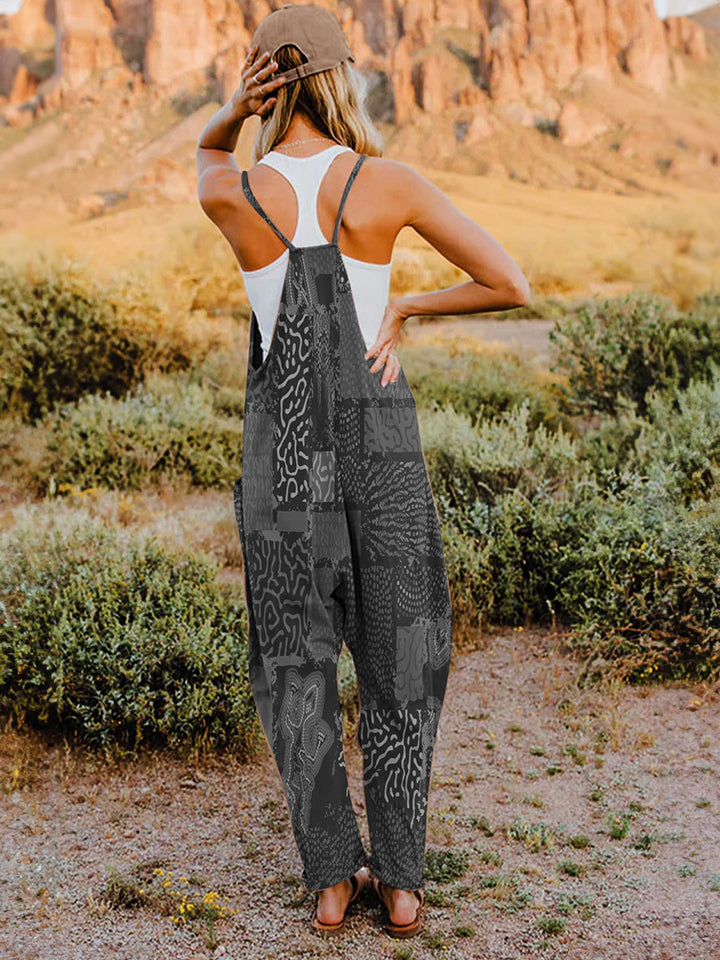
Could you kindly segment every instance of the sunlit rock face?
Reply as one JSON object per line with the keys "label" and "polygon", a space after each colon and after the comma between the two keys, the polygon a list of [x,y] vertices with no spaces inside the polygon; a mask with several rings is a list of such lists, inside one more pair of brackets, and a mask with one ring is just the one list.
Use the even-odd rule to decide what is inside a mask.
{"label": "sunlit rock face", "polygon": [[[403,124],[415,110],[439,116],[455,105],[481,105],[481,101],[516,102],[515,112],[530,108],[552,114],[553,95],[584,74],[610,82],[621,73],[659,92],[684,78],[677,50],[700,62],[706,58],[704,27],[686,18],[659,19],[652,0],[435,0],[355,0],[337,14],[356,58],[356,65],[374,79],[385,99],[381,106],[384,118]],[[214,85],[217,96],[225,100],[237,85],[253,29],[272,10],[266,0],[196,0],[190,17],[188,0],[25,0],[18,14],[0,16],[0,97],[14,104],[57,86],[59,76],[63,91],[73,91],[93,81],[116,86],[134,79],[175,92]],[[44,76],[33,58],[39,48],[55,52],[54,77]],[[593,121],[568,115],[564,126],[593,128]],[[478,136],[483,136],[484,123],[478,122]]]}

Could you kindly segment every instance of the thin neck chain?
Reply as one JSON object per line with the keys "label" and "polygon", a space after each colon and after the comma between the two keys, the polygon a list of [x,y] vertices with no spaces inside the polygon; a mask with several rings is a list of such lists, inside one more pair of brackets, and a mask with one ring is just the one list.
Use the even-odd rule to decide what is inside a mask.
{"label": "thin neck chain", "polygon": [[284,149],[288,147],[300,144],[307,143],[316,142],[320,142],[324,140],[329,140],[332,138],[326,137],[322,137],[318,138],[301,139],[285,143],[281,145],[277,145],[276,149]]}

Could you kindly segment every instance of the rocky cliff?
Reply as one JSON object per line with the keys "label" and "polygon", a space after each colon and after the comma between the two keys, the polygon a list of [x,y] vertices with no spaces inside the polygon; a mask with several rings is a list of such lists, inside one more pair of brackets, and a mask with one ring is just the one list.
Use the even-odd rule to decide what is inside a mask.
{"label": "rocky cliff", "polygon": [[[593,116],[563,115],[556,94],[583,75],[611,82],[622,74],[660,93],[684,81],[681,53],[701,63],[707,55],[703,27],[685,18],[658,19],[651,0],[344,0],[325,4],[338,16],[356,57],[356,64],[372,79],[375,116],[402,125],[417,112],[438,116],[458,106],[478,107],[465,135],[482,139],[490,130],[481,108],[489,102],[513,104],[520,122],[537,123],[538,117],[563,126],[570,141],[593,130]],[[91,84],[109,87],[151,85],[167,93],[208,90],[224,100],[233,92],[254,26],[278,4],[260,0],[197,0],[189,18],[187,0],[25,0],[18,14],[0,16],[0,100],[7,123],[29,124],[41,110],[54,106]]]}

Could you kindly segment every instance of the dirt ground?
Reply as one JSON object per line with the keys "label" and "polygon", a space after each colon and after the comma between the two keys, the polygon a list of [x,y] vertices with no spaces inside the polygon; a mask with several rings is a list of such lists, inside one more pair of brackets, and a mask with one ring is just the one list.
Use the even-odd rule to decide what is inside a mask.
{"label": "dirt ground", "polygon": [[[536,957],[581,960],[720,960],[720,718],[720,687],[608,687],[601,691],[582,689],[577,682],[579,665],[561,654],[560,639],[549,633],[508,630],[485,637],[482,650],[455,652],[438,734],[429,807],[426,869],[427,911],[424,931],[415,940],[394,941],[381,931],[381,908],[371,896],[351,911],[343,938],[323,941],[308,928],[313,898],[300,881],[301,865],[288,819],[280,778],[269,751],[249,766],[225,760],[196,766],[157,755],[122,770],[35,737],[6,732],[0,739],[0,775],[4,789],[0,817],[0,956],[5,960],[71,960],[222,957],[237,960],[282,960],[296,958],[499,960]],[[171,892],[190,890],[196,901],[217,894],[232,913],[212,924],[174,921],[161,896],[165,879]],[[345,748],[351,792],[367,848],[359,747],[353,738]],[[449,853],[445,874],[438,872],[436,851]],[[140,902],[127,892],[145,890]]]}

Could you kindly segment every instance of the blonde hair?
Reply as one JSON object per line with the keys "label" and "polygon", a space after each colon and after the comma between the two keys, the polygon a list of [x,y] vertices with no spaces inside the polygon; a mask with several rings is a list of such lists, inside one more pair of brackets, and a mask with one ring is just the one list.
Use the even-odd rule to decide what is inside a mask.
{"label": "blonde hair", "polygon": [[[261,118],[261,125],[253,146],[254,164],[279,143],[285,135],[296,110],[303,112],[322,134],[360,153],[381,157],[384,147],[383,138],[371,119],[365,104],[368,88],[367,79],[346,60],[337,66],[293,81],[276,89],[272,95],[278,99],[267,117]],[[308,60],[295,45],[284,45],[277,50],[274,59],[279,63],[275,73],[279,74]]]}

